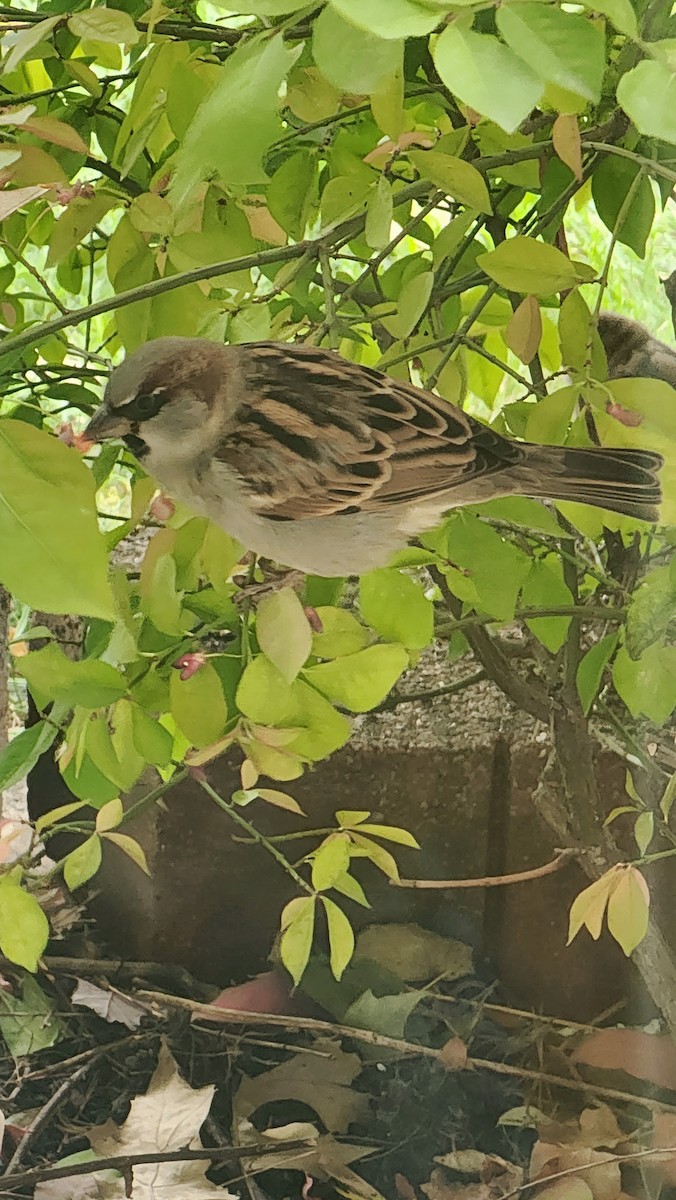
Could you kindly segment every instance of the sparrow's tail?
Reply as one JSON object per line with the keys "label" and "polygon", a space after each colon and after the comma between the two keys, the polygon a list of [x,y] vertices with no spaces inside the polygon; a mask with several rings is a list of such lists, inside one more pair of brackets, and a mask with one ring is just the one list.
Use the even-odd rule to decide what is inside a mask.
{"label": "sparrow's tail", "polygon": [[590,504],[653,523],[659,520],[659,506],[662,495],[657,473],[664,462],[659,454],[636,449],[582,448],[528,445],[526,458],[521,469],[528,478],[528,492],[531,496]]}

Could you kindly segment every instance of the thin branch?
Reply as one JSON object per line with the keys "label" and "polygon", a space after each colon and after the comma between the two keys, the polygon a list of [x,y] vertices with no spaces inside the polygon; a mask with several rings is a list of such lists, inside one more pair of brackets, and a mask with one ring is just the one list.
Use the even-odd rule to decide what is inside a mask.
{"label": "thin branch", "polygon": [[461,627],[473,651],[489,677],[517,707],[521,708],[539,721],[547,724],[551,707],[548,692],[538,681],[527,681],[515,672],[512,664],[500,647],[482,626],[491,622],[483,619],[467,624],[467,618],[461,618],[462,604],[451,591],[446,578],[438,568],[430,567],[430,573],[439,587],[450,610],[456,620],[451,631]]}
{"label": "thin branch", "polygon": [[246,831],[252,839],[266,850],[303,891],[314,897],[316,893],[296,869],[269,839],[244,818],[238,808],[224,799],[206,780],[198,780],[200,786],[211,799],[224,811],[229,815],[232,820]]}
{"label": "thin branch", "polygon": [[390,879],[390,884],[395,887],[414,889],[463,889],[505,886],[531,881],[557,872],[567,865],[576,857],[576,852],[571,848],[560,851],[554,859],[539,867],[504,875],[452,880]]}
{"label": "thin branch", "polygon": [[[137,301],[151,298],[193,283],[223,276],[242,270],[252,270],[268,264],[292,261],[310,255],[319,255],[320,249],[341,237],[353,237],[364,228],[366,217],[365,212],[352,217],[323,237],[274,248],[208,265],[154,280],[100,300],[79,310],[58,317],[0,341],[0,355],[12,354],[66,328],[77,326],[96,316],[119,309]],[[399,194],[399,203],[428,194],[432,185],[426,181],[406,186]]]}
{"label": "thin branch", "polygon": [[[151,991],[138,991],[135,997],[169,1007],[191,1012],[194,1019],[206,1020],[216,1023],[252,1026],[263,1025],[337,1037],[347,1037],[376,1047],[394,1050],[402,1054],[434,1059],[447,1069],[443,1050],[405,1041],[368,1030],[314,1018],[277,1014],[252,1013],[206,1005],[184,998]],[[676,1106],[629,1092],[598,1086],[579,1079],[568,1079],[536,1070],[469,1056],[466,1060],[466,1068],[522,1078],[604,1098],[642,1106],[653,1112],[676,1111]]]}
{"label": "thin branch", "polygon": [[470,676],[439,688],[401,695],[390,696],[374,709],[370,710],[369,715],[393,710],[404,704],[418,702],[430,702],[439,698],[459,693],[476,684],[483,681],[487,678],[485,670],[481,669]]}

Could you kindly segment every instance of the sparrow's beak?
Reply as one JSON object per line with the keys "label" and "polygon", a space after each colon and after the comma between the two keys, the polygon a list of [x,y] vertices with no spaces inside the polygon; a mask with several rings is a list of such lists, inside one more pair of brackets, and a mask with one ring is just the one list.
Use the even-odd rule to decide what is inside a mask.
{"label": "sparrow's beak", "polygon": [[84,432],[83,436],[90,441],[97,442],[115,438],[120,438],[130,433],[132,429],[132,423],[120,413],[109,409],[103,404],[96,412]]}

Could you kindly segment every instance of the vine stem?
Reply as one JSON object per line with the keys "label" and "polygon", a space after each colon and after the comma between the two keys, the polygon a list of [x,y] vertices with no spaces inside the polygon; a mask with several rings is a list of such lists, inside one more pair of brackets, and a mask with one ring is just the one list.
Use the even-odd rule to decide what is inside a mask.
{"label": "vine stem", "polygon": [[268,838],[259,831],[241,815],[236,806],[226,800],[205,780],[198,780],[200,786],[213,801],[230,816],[232,820],[247,832],[250,838],[259,844],[271,855],[302,890],[314,898],[316,893],[293,866]]}

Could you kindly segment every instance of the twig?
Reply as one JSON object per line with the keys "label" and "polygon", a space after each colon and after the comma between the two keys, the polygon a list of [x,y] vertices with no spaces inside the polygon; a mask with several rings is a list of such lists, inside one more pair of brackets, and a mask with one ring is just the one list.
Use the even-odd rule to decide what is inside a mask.
{"label": "twig", "polygon": [[452,615],[456,618],[452,630],[462,628],[473,651],[489,677],[515,705],[544,723],[549,721],[550,705],[548,693],[539,683],[527,681],[515,672],[512,664],[502,650],[483,627],[488,621],[463,624],[462,605],[451,591],[445,576],[438,568],[431,566],[430,573],[439,587]]}
{"label": "twig", "polygon": [[[266,1025],[312,1033],[351,1038],[379,1048],[394,1050],[402,1054],[424,1057],[435,1060],[447,1069],[442,1049],[420,1045],[367,1030],[313,1018],[275,1014],[252,1013],[200,1004],[181,997],[168,996],[162,993],[144,991],[135,994],[140,998],[164,1005],[191,1011],[197,1018],[225,1024]],[[629,1092],[595,1085],[579,1079],[566,1079],[553,1074],[484,1059],[467,1057],[465,1069],[485,1070],[494,1073],[527,1079],[578,1092],[587,1092],[603,1098],[640,1105],[652,1111],[665,1111],[676,1112],[676,1106]]]}
{"label": "twig", "polygon": [[271,840],[264,835],[242,816],[237,807],[227,801],[205,780],[198,780],[200,786],[213,801],[230,816],[232,820],[246,830],[250,837],[268,852],[303,891],[314,897],[316,893],[313,889],[281,852],[276,847]]}
{"label": "twig", "polygon": [[14,1173],[23,1160],[36,1137],[47,1123],[52,1115],[92,1066],[94,1060],[90,1060],[73,1073],[70,1077],[63,1082],[52,1096],[42,1107],[19,1143],[12,1157],[5,1168],[3,1178]]}
{"label": "twig", "polygon": [[[343,236],[352,237],[363,229],[366,218],[365,212],[347,220],[326,236],[230,259],[153,280],[97,301],[93,304],[43,323],[0,341],[0,354],[9,355],[27,346],[37,344],[44,338],[69,327],[81,324],[93,317],[119,309],[137,301],[151,298],[193,283],[234,273],[241,270],[250,270],[272,263],[283,263],[311,255],[318,255],[322,247],[331,244]],[[432,184],[422,181],[403,188],[397,197],[399,203],[427,194]]]}
{"label": "twig", "polygon": [[390,884],[395,887],[418,889],[453,889],[484,888],[510,885],[534,880],[554,873],[560,870],[576,857],[576,852],[570,848],[560,851],[554,859],[540,867],[498,876],[489,876],[459,880],[452,880],[390,879]]}
{"label": "twig", "polygon": [[[35,1169],[14,1176],[6,1182],[13,1190],[20,1187],[27,1187],[42,1182],[92,1174],[107,1170],[116,1170],[123,1174],[138,1165],[158,1163],[231,1159],[258,1158],[273,1154],[278,1155],[282,1149],[288,1151],[309,1149],[315,1152],[314,1142],[308,1139],[281,1143],[231,1147],[227,1146],[134,1154],[104,1158],[61,1166]],[[0,1183],[4,1182],[7,1171],[0,1177]]]}
{"label": "twig", "polygon": [[485,680],[487,676],[485,670],[481,669],[472,675],[450,684],[436,689],[401,695],[390,696],[374,709],[370,710],[370,715],[393,710],[401,705],[416,702],[430,702],[439,698],[459,693],[471,686]]}

